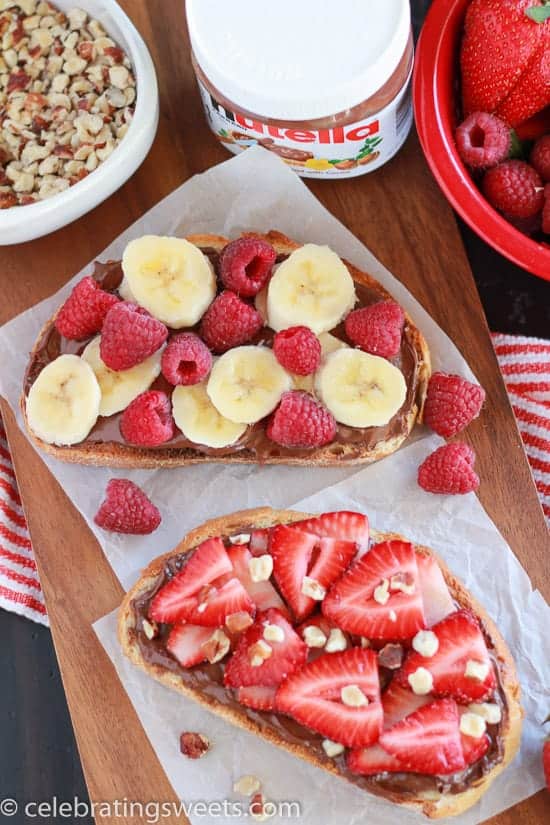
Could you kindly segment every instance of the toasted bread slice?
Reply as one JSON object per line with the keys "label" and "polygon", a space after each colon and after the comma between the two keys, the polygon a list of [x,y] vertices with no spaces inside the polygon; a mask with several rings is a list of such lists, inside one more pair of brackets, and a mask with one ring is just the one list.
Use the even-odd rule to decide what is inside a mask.
{"label": "toasted bread slice", "polygon": [[[139,646],[134,601],[155,589],[163,573],[165,564],[169,558],[189,551],[207,538],[240,534],[244,529],[269,527],[281,523],[290,523],[314,515],[294,511],[260,508],[239,512],[212,520],[189,533],[174,550],[152,561],[133,588],[128,592],[119,610],[118,625],[119,640],[125,655],[136,665],[159,682],[194,700],[230,722],[263,738],[318,767],[344,778],[397,804],[420,811],[429,818],[440,818],[459,814],[475,804],[514,757],[519,746],[523,713],[520,704],[520,689],[513,660],[504,640],[484,609],[471,595],[433,551],[426,547],[414,546],[418,553],[435,556],[442,571],[451,595],[459,607],[469,608],[478,619],[497,668],[501,693],[507,710],[503,715],[499,730],[502,746],[499,759],[489,770],[473,780],[467,789],[456,793],[443,793],[433,790],[411,794],[402,794],[362,782],[362,778],[342,771],[333,759],[324,758],[303,744],[285,739],[279,732],[284,728],[258,722],[258,711],[251,716],[242,705],[223,703],[213,696],[183,682],[178,673],[160,665],[146,661]],[[371,533],[376,541],[395,539],[408,541],[398,534],[379,533],[371,529]]]}
{"label": "toasted bread slice", "polygon": [[[40,449],[63,461],[99,466],[138,468],[150,468],[171,467],[208,462],[255,464],[259,460],[252,449],[245,448],[210,451],[197,446],[176,447],[168,445],[155,448],[141,448],[125,444],[122,440],[102,441],[87,440],[71,446],[62,447],[44,442],[31,431],[26,417],[24,392],[21,399],[21,406],[28,434]],[[262,463],[273,464],[328,466],[346,464],[353,465],[373,462],[397,450],[409,435],[415,424],[421,418],[430,372],[430,357],[425,339],[410,317],[406,316],[406,333],[417,360],[416,389],[412,403],[399,432],[373,444],[350,444],[338,439],[323,447],[297,453],[281,447],[280,454],[262,458]],[[248,233],[242,234],[263,238],[273,245],[279,255],[288,255],[301,246],[278,232],[271,231],[266,234]],[[393,298],[374,278],[345,262],[356,284],[364,286],[375,292],[381,301]],[[188,240],[203,249],[212,249],[219,253],[228,242],[226,238],[214,235],[191,235]],[[37,363],[41,347],[52,331],[55,321],[55,314],[44,326],[30,355],[29,370]]]}

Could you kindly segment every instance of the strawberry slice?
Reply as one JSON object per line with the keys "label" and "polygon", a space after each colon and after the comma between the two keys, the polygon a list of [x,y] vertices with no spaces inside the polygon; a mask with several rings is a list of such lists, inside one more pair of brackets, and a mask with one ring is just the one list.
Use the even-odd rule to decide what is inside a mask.
{"label": "strawberry slice", "polygon": [[388,729],[422,707],[433,702],[434,697],[430,695],[416,695],[409,689],[400,685],[394,678],[388,687],[383,693],[381,698],[384,714],[384,728]]}
{"label": "strawberry slice", "polygon": [[[477,739],[461,732],[461,740],[465,762],[468,767],[473,764],[483,757],[489,748],[491,741],[487,733]],[[460,707],[459,712],[461,716],[468,711],[468,707]]]}
{"label": "strawberry slice", "polygon": [[227,553],[230,559],[235,574],[249,595],[258,610],[265,610],[271,607],[277,607],[284,615],[288,615],[288,611],[283,601],[269,580],[257,582],[253,581],[250,573],[249,562],[253,557],[249,549],[246,545],[236,545],[228,548]]}
{"label": "strawberry slice", "polygon": [[232,576],[228,578],[222,577],[201,588],[193,595],[182,601],[179,608],[180,618],[190,623],[213,627],[217,627],[225,624],[227,617],[240,612],[255,613],[254,603],[241,583],[237,578]]}
{"label": "strawberry slice", "polygon": [[362,551],[368,549],[369,539],[369,525],[368,518],[362,514],[350,511],[338,511],[323,514],[317,517],[293,523],[294,527],[319,536],[355,542]]}
{"label": "strawberry slice", "polygon": [[269,552],[270,528],[263,528],[261,529],[253,529],[250,535],[249,549],[252,555],[255,556],[261,555]]}
{"label": "strawberry slice", "polygon": [[459,727],[459,714],[457,704],[452,699],[441,699],[433,702],[421,708],[393,726],[390,730],[383,732],[380,737],[380,746],[398,760],[404,771],[432,775],[445,775],[462,770],[465,766]]}
{"label": "strawberry slice", "polygon": [[[370,639],[385,640],[402,640],[409,639],[425,626],[415,551],[412,544],[394,540],[379,543],[353,564],[350,568],[331,589],[322,604],[322,613],[344,630]],[[386,581],[390,598],[386,598],[377,589]],[[409,592],[399,589],[403,584]]]}
{"label": "strawberry slice", "polygon": [[[460,609],[432,627],[433,633],[437,636],[439,643],[438,651],[429,659],[414,651],[410,652],[402,668],[396,676],[403,685],[408,686],[408,677],[420,667],[427,669],[433,677],[433,694],[439,696],[450,696],[460,702],[482,701],[492,694],[496,686],[495,674],[478,621],[468,610]],[[475,665],[479,665],[482,669],[476,673]],[[468,668],[468,663],[474,663],[474,668]],[[470,675],[466,675],[467,669],[471,670]]]}
{"label": "strawberry slice", "polygon": [[212,636],[213,631],[212,627],[205,627],[183,623],[174,625],[171,630],[166,642],[166,648],[170,653],[179,663],[182,667],[191,667],[206,660],[206,654],[204,646]]}
{"label": "strawberry slice", "polygon": [[231,562],[220,538],[207,540],[197,547],[183,567],[155,596],[150,606],[150,616],[155,620],[161,622],[172,622],[184,620],[191,624],[210,626],[218,626],[223,625],[227,616],[240,611],[254,613],[254,604],[240,582],[234,577]]}
{"label": "strawberry slice", "polygon": [[[352,748],[367,746],[375,743],[381,732],[383,719],[376,654],[368,649],[352,648],[340,653],[329,653],[321,656],[298,670],[287,678],[278,689],[276,699],[276,709],[293,717],[302,724],[326,737]],[[364,705],[352,706],[342,700],[342,689],[356,686],[368,700]]]}
{"label": "strawberry slice", "polygon": [[465,762],[467,766],[472,765],[481,759],[487,752],[491,743],[490,738],[486,732],[480,739],[476,739],[467,735],[461,734],[461,740]]}
{"label": "strawberry slice", "polygon": [[182,618],[181,605],[186,603],[186,599],[221,576],[232,571],[232,567],[221,538],[213,538],[205,541],[196,548],[185,561],[183,569],[158,591],[151,603],[149,614],[155,621],[169,623],[177,621]]}
{"label": "strawberry slice", "polygon": [[[306,662],[307,647],[280,611],[275,608],[271,608],[257,615],[253,625],[244,632],[239,641],[236,649],[226,665],[224,676],[224,684],[229,687],[268,686],[279,685],[284,678]],[[263,635],[268,625],[275,625],[283,631],[285,637],[280,641],[266,640]],[[272,649],[270,655],[257,665],[252,664],[258,651],[266,644]]]}
{"label": "strawberry slice", "polygon": [[418,570],[420,587],[423,602],[425,619],[428,629],[448,615],[456,611],[456,607],[448,588],[440,566],[433,556],[417,553],[416,558]]}
{"label": "strawberry slice", "polygon": [[265,686],[255,685],[251,686],[241,687],[237,688],[237,700],[242,704],[248,707],[258,710],[270,711],[274,709],[275,699],[277,688],[270,686]]}
{"label": "strawberry slice", "polygon": [[293,611],[298,621],[302,620],[315,610],[316,600],[302,592],[305,577],[312,579],[326,591],[347,567],[356,552],[356,546],[354,542],[325,537],[320,537],[297,528],[279,524],[272,531],[270,549],[274,564],[273,573],[282,594]]}
{"label": "strawberry slice", "polygon": [[350,771],[354,773],[370,776],[379,774],[385,772],[398,772],[403,770],[401,764],[397,758],[391,755],[377,744],[367,748],[351,750],[347,757],[347,765]]}

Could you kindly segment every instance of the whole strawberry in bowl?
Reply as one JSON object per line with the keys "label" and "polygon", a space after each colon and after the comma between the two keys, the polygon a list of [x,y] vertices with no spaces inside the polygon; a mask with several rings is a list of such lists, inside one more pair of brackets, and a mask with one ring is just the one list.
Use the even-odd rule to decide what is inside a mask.
{"label": "whole strawberry in bowl", "polygon": [[544,172],[550,160],[545,134],[550,135],[550,3],[546,0],[433,0],[419,40],[414,80],[414,98],[417,127],[424,152],[433,173],[449,201],[465,221],[488,243],[515,263],[541,277],[550,280],[550,188]]}

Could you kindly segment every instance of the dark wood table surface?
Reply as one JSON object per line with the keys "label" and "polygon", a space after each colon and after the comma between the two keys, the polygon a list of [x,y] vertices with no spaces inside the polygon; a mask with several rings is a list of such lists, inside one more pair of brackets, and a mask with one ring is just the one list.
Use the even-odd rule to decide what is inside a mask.
{"label": "dark wood table surface", "polygon": [[[0,753],[0,798],[11,797],[21,801],[48,800],[55,796],[60,800],[71,800],[76,796],[83,800],[88,798],[54,651],[48,630],[15,615],[0,611]],[[495,331],[548,337],[550,328],[550,284],[540,280],[512,265],[487,246],[465,226],[459,224],[490,328]],[[431,0],[412,0],[416,32]],[[92,818],[79,818],[77,822],[90,825]]]}

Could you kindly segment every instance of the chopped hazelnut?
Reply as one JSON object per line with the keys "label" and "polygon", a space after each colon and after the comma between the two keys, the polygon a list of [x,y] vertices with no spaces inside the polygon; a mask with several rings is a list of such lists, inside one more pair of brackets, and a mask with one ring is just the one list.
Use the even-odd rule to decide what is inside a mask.
{"label": "chopped hazelnut", "polygon": [[345,749],[343,745],[339,743],[333,741],[329,739],[323,739],[322,746],[326,754],[331,758],[335,757],[341,754]]}
{"label": "chopped hazelnut", "polygon": [[389,588],[389,579],[384,579],[375,589],[373,595],[374,600],[378,603],[382,605],[386,604],[390,597]]}
{"label": "chopped hazelnut", "polygon": [[478,739],[482,737],[486,730],[486,722],[484,718],[476,713],[468,712],[462,714],[460,721],[460,731],[466,735]]}
{"label": "chopped hazelnut", "polygon": [[344,704],[351,707],[359,707],[367,705],[369,701],[361,689],[356,685],[346,685],[341,690],[341,699]]}
{"label": "chopped hazelnut", "polygon": [[254,622],[250,614],[244,611],[239,611],[228,615],[225,622],[227,628],[230,633],[238,633],[250,626]]}
{"label": "chopped hazelnut", "polygon": [[502,712],[500,706],[495,703],[473,703],[468,706],[469,711],[482,717],[489,724],[494,725],[500,723],[502,716]]}
{"label": "chopped hazelnut", "polygon": [[305,628],[303,635],[306,646],[314,648],[323,648],[327,641],[327,638],[324,632],[317,625],[310,625]]}
{"label": "chopped hazelnut", "polygon": [[258,667],[262,665],[264,661],[272,655],[272,650],[271,646],[261,639],[249,647],[248,652],[249,661],[252,667]]}
{"label": "chopped hazelnut", "polygon": [[230,646],[230,640],[222,630],[219,628],[213,632],[211,637],[201,646],[207,659],[212,664],[222,660],[229,650]]}
{"label": "chopped hazelnut", "polygon": [[439,647],[439,642],[438,638],[434,632],[429,630],[420,630],[415,636],[412,641],[412,645],[415,651],[416,651],[425,658],[430,658],[435,655]]}
{"label": "chopped hazelnut", "polygon": [[261,783],[259,779],[252,775],[242,775],[233,785],[233,791],[244,796],[251,796],[259,791],[261,787]]}
{"label": "chopped hazelnut", "polygon": [[398,669],[402,663],[404,654],[403,647],[399,644],[388,643],[378,652],[378,661],[380,666],[393,670]]}
{"label": "chopped hazelnut", "polygon": [[145,635],[150,641],[158,635],[158,626],[156,622],[152,620],[143,619],[142,624],[142,628]]}
{"label": "chopped hazelnut", "polygon": [[421,667],[408,676],[408,681],[413,691],[417,695],[426,695],[430,693],[433,688],[433,678],[431,673],[426,669]]}
{"label": "chopped hazelnut", "polygon": [[477,681],[482,682],[486,679],[489,673],[489,664],[473,660],[468,660],[466,664],[465,675],[467,678],[471,678]]}
{"label": "chopped hazelnut", "polygon": [[265,554],[260,556],[252,557],[249,562],[249,570],[252,581],[255,582],[268,581],[273,571],[273,557],[269,554]]}
{"label": "chopped hazelnut", "polygon": [[328,639],[325,646],[325,650],[328,652],[336,652],[345,650],[347,647],[347,641],[343,632],[338,628],[333,628],[330,632]]}
{"label": "chopped hazelnut", "polygon": [[317,601],[321,601],[325,598],[326,590],[318,581],[308,576],[304,576],[302,583],[301,593]]}
{"label": "chopped hazelnut", "polygon": [[263,637],[266,641],[271,642],[280,642],[284,641],[285,635],[283,628],[275,624],[267,624],[264,629],[263,633]]}
{"label": "chopped hazelnut", "polygon": [[[250,540],[251,536],[247,533],[242,533],[230,537],[229,542],[234,545],[241,545],[248,544]],[[116,92],[120,91],[116,89],[112,90],[110,88],[107,92],[107,96],[112,91]]]}
{"label": "chopped hazelnut", "polygon": [[180,739],[180,750],[183,755],[191,759],[197,759],[203,757],[210,747],[210,742],[204,735],[194,732],[186,732],[181,734]]}

